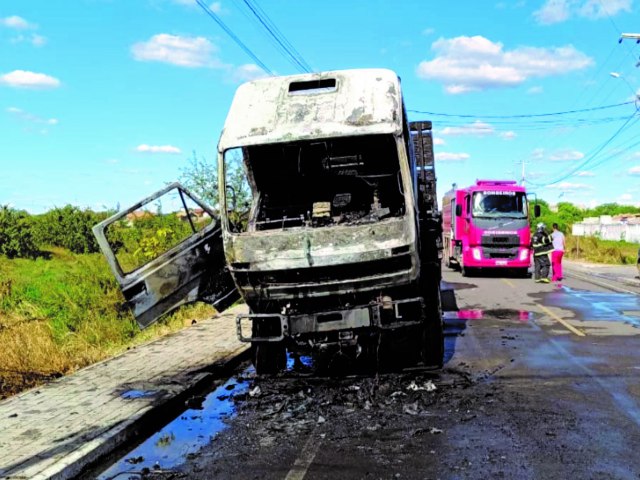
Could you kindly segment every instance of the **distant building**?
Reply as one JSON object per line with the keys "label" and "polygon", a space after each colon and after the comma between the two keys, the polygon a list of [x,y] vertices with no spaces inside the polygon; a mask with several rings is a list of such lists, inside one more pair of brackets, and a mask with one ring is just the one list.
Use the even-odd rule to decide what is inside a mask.
{"label": "distant building", "polygon": [[640,214],[621,214],[616,216],[604,215],[597,217],[590,217],[584,218],[581,222],[573,224],[571,233],[575,236],[595,236],[607,240],[624,240],[630,242],[636,242],[640,243]]}
{"label": "distant building", "polygon": [[191,217],[192,221],[201,222],[205,221],[210,218],[209,213],[205,210],[201,208],[196,208],[190,209],[188,215],[186,210],[181,210],[175,214],[180,220],[186,221],[189,215]]}
{"label": "distant building", "polygon": [[131,212],[126,215],[126,219],[130,226],[133,222],[146,218],[150,218],[155,216],[153,213],[145,210],[137,210],[132,212]]}

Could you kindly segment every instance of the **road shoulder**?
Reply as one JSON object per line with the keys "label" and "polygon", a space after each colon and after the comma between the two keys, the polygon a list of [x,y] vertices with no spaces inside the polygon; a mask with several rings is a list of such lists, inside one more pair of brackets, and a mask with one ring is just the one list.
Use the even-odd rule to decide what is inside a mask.
{"label": "road shoulder", "polygon": [[132,349],[121,355],[91,366],[41,387],[23,393],[0,402],[0,429],[3,433],[0,442],[0,478],[70,478],[135,435],[139,424],[167,404],[180,398],[212,376],[212,371],[234,360],[248,349],[248,345],[239,342],[236,337],[235,316],[247,308],[241,304],[214,318],[203,321],[189,328],[158,340]]}

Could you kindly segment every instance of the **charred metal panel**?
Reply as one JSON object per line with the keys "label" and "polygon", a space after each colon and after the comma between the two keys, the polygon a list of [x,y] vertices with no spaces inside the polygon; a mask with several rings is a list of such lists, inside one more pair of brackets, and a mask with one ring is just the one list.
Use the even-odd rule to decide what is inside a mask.
{"label": "charred metal panel", "polygon": [[361,261],[369,261],[392,257],[392,249],[412,245],[415,240],[415,233],[405,218],[391,218],[371,225],[339,226],[314,229],[310,228],[291,229],[283,231],[275,230],[232,235],[227,238],[226,255],[232,269],[236,263],[249,263],[251,270],[275,270],[289,268],[301,268],[316,266],[336,265]]}
{"label": "charred metal panel", "polygon": [[[422,322],[421,313],[424,300],[420,297],[399,300],[383,299],[365,306],[359,306],[343,310],[328,311],[311,314],[294,315],[272,314],[244,314],[237,316],[236,322],[238,337],[242,342],[259,341],[277,342],[287,337],[293,337],[339,331],[346,331],[372,327],[384,330],[390,330],[418,325]],[[250,328],[243,329],[243,325],[254,320],[262,321],[266,320],[279,324],[278,334],[274,334],[268,337],[256,337],[244,335],[245,331],[254,330]]]}
{"label": "charred metal panel", "polygon": [[[151,324],[161,316],[182,304],[199,300],[205,301],[223,310],[233,303],[239,296],[225,263],[219,222],[215,221],[215,213],[178,183],[174,183],[96,225],[93,230],[101,249],[121,288],[128,305],[132,309],[138,323],[143,328]],[[117,259],[112,246],[107,239],[106,230],[108,226],[125,219],[127,215],[150,203],[173,189],[178,190],[206,210],[214,221],[179,244],[132,272],[125,272]]]}
{"label": "charred metal panel", "polygon": [[[218,146],[220,152],[232,147],[276,143],[313,138],[322,138],[387,133],[402,134],[402,108],[400,104],[400,81],[393,71],[382,69],[364,69],[327,72],[260,79],[240,86],[232,103]],[[335,79],[335,88],[290,89],[292,84],[320,82]]]}

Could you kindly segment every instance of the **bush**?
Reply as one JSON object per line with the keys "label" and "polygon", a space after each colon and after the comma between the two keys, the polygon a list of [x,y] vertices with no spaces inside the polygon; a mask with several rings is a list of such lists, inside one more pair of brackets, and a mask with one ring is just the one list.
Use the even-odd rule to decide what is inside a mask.
{"label": "bush", "polygon": [[94,253],[100,250],[91,228],[106,217],[107,213],[97,213],[87,209],[83,210],[77,207],[68,205],[62,208],[55,208],[40,216],[36,224],[36,241],[41,245],[47,245],[65,248],[75,253]]}
{"label": "bush", "polygon": [[39,252],[33,237],[32,226],[32,219],[25,213],[5,206],[0,206],[0,255],[4,255],[9,258],[22,257],[35,257]]}

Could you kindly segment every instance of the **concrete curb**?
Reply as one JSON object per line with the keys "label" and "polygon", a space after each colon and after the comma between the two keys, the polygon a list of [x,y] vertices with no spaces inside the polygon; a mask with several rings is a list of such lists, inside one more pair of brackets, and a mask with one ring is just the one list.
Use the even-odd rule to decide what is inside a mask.
{"label": "concrete curb", "polygon": [[96,466],[106,457],[137,438],[142,438],[158,430],[166,422],[158,420],[164,419],[169,420],[173,418],[173,414],[182,410],[188,398],[211,387],[215,380],[219,378],[221,374],[229,372],[243,361],[249,359],[249,350],[248,349],[214,364],[218,372],[200,373],[193,375],[193,382],[187,384],[183,390],[150,407],[145,408],[127,420],[90,441],[80,449],[73,452],[68,458],[61,462],[62,469],[55,465],[41,473],[43,479],[62,480],[72,479]]}
{"label": "concrete curb", "polygon": [[565,267],[565,271],[567,276],[575,278],[597,285],[616,291],[620,293],[638,294],[638,291],[629,290],[615,285],[615,283],[636,288],[640,288],[640,282],[636,282],[620,277],[609,276],[593,274],[584,270],[568,268]]}
{"label": "concrete curb", "polygon": [[[202,394],[213,386],[217,380],[228,376],[234,368],[249,357],[249,344],[240,343],[236,337],[235,314],[246,307],[242,305],[195,326],[158,339],[82,369],[71,375],[4,400],[0,404],[0,479],[67,479],[82,475],[93,479],[88,471],[113,456],[126,453],[127,445],[152,434],[184,410],[186,401],[195,394]],[[143,398],[123,397],[123,393],[141,390],[155,392]]]}

